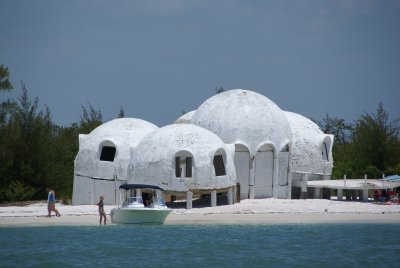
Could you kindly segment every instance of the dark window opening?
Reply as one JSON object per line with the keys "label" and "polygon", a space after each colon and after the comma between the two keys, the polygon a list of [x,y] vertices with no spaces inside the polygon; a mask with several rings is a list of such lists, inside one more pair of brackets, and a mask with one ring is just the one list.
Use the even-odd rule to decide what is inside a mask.
{"label": "dark window opening", "polygon": [[115,147],[107,146],[103,146],[102,149],[100,157],[101,162],[102,161],[106,161],[113,162],[115,157],[116,152],[116,148]]}
{"label": "dark window opening", "polygon": [[328,162],[329,161],[328,156],[328,150],[326,142],[323,142],[322,145],[322,159]]}
{"label": "dark window opening", "polygon": [[190,157],[186,157],[186,177],[192,177],[192,158]]}
{"label": "dark window opening", "polygon": [[176,177],[192,177],[192,161],[193,163],[192,157],[175,157],[175,173]]}
{"label": "dark window opening", "polygon": [[222,155],[215,155],[214,158],[213,163],[215,170],[216,177],[217,176],[221,176],[226,175],[226,172]]}
{"label": "dark window opening", "polygon": [[180,157],[175,157],[175,169],[176,177],[181,177],[181,173],[180,162]]}

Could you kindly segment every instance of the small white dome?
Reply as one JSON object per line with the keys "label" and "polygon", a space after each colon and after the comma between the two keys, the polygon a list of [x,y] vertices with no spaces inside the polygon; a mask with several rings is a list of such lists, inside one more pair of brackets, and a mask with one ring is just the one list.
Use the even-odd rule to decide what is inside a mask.
{"label": "small white dome", "polygon": [[290,127],[282,110],[273,102],[261,94],[247,90],[237,89],[227,91],[216,95],[208,99],[197,109],[192,118],[192,123],[216,133],[225,143],[234,144],[242,144],[248,147],[251,154],[254,155],[261,145],[268,143],[273,145],[276,150],[280,150],[291,141],[292,136]]}
{"label": "small white dome", "polygon": [[318,125],[309,119],[299,114],[285,111],[285,113],[291,127],[293,135],[293,141],[291,153],[292,167],[293,172],[304,172],[314,174],[322,174],[329,175],[331,174],[333,162],[332,157],[332,151],[333,135],[324,134],[318,126]]}
{"label": "small white dome", "polygon": [[[224,144],[222,140],[214,134],[204,129],[194,125],[188,124],[174,124],[163,127],[147,136],[138,145],[131,153],[131,161],[128,170],[128,183],[140,183],[157,185],[166,190],[177,191],[220,189],[233,186],[235,184],[236,176],[233,160],[234,150],[234,146]],[[181,161],[180,156],[190,158],[190,165],[192,168],[189,176],[177,176],[176,165],[180,166],[177,158]],[[213,163],[215,155],[222,155],[225,170],[224,174],[217,176]]]}
{"label": "small white dome", "polygon": [[[157,126],[144,120],[133,118],[119,118],[107,122],[94,129],[89,135],[80,135],[80,141],[79,150],[75,160],[75,173],[86,176],[108,179],[113,179],[113,175],[117,175],[119,179],[126,179],[127,167],[130,157],[130,148],[136,146],[140,141],[144,137],[149,133],[157,129]],[[103,147],[111,148],[111,159],[105,161],[101,161]]]}

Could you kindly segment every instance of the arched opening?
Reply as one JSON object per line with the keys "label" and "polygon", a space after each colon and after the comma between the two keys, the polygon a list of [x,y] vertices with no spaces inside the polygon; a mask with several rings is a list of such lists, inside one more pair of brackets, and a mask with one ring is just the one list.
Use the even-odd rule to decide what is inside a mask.
{"label": "arched opening", "polygon": [[254,198],[265,198],[273,196],[273,181],[274,159],[274,149],[272,145],[268,144],[263,144],[258,150],[255,157],[255,166],[254,177],[255,175],[254,182],[255,182],[254,189]]}
{"label": "arched opening", "polygon": [[247,147],[241,144],[235,144],[235,154],[234,161],[237,179],[237,183],[239,184],[240,188],[240,199],[247,199],[249,196],[249,190],[250,168],[250,155],[249,151]]}
{"label": "arched opening", "polygon": [[104,161],[113,162],[115,158],[116,154],[116,147],[114,143],[110,141],[105,141],[101,143],[100,148],[100,155],[99,157],[100,161]]}
{"label": "arched opening", "polygon": [[180,151],[176,153],[175,158],[175,173],[177,178],[191,178],[192,176],[193,157],[191,153],[187,151]]}
{"label": "arched opening", "polygon": [[222,149],[218,149],[215,154],[214,157],[213,162],[215,174],[217,176],[222,176],[226,175],[225,161],[226,157],[225,151]]}

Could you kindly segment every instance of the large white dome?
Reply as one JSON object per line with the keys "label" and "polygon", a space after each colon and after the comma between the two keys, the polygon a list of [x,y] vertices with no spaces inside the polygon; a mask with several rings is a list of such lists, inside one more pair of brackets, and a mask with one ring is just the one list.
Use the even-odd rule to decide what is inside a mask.
{"label": "large white dome", "polygon": [[207,129],[217,134],[225,143],[236,144],[242,144],[248,147],[251,154],[254,155],[262,144],[272,144],[276,150],[280,150],[291,141],[292,135],[287,119],[282,110],[273,102],[264,96],[255,92],[247,90],[237,89],[224,92],[216,95],[208,99],[196,110],[191,119],[192,123]]}
{"label": "large white dome", "polygon": [[[80,136],[80,144],[78,153],[75,160],[75,173],[86,176],[108,179],[113,179],[115,174],[120,179],[126,179],[127,167],[130,157],[130,148],[136,146],[140,141],[144,137],[149,133],[157,129],[157,126],[144,120],[133,118],[119,118],[107,122],[94,129],[90,134]],[[100,161],[103,146],[115,147],[115,154],[112,161]]]}
{"label": "large white dome", "polygon": [[[128,170],[128,183],[140,183],[157,185],[166,190],[184,192],[190,190],[205,190],[226,188],[235,185],[236,175],[233,161],[234,145],[227,145],[216,135],[204,129],[194,125],[188,124],[174,124],[163,127],[147,136],[142,140],[136,148],[132,149],[131,160]],[[181,155],[191,157],[193,171],[189,177],[182,178],[176,176],[176,158]],[[216,176],[216,172],[214,168],[213,161],[215,155],[222,155],[225,168],[225,175]]]}
{"label": "large white dome", "polygon": [[293,135],[293,141],[291,153],[292,167],[293,172],[326,175],[331,175],[333,162],[332,157],[332,152],[333,135],[324,134],[318,126],[318,125],[309,119],[299,114],[285,111],[284,113],[288,119]]}

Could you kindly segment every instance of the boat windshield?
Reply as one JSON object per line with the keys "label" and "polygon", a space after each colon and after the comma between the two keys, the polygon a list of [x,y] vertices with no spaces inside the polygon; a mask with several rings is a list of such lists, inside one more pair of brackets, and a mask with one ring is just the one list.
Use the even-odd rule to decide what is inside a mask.
{"label": "boat windshield", "polygon": [[142,197],[138,196],[136,197],[130,197],[126,200],[125,201],[122,206],[125,207],[125,206],[136,205],[143,205],[143,202]]}
{"label": "boat windshield", "polygon": [[165,202],[163,198],[154,198],[154,205],[165,206]]}

